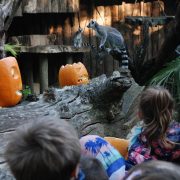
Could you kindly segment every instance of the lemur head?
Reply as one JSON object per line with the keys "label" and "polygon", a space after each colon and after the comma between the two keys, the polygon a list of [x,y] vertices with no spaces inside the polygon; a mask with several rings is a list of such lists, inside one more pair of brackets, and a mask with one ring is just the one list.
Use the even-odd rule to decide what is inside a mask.
{"label": "lemur head", "polygon": [[80,28],[78,30],[79,33],[83,32],[83,30],[84,29]]}
{"label": "lemur head", "polygon": [[92,29],[96,28],[97,24],[98,23],[94,20],[91,20],[87,26],[88,28],[92,28]]}

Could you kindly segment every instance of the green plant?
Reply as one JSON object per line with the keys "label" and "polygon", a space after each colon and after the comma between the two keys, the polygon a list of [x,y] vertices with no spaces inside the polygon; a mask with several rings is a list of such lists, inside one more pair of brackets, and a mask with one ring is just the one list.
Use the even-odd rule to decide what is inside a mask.
{"label": "green plant", "polygon": [[26,85],[24,89],[22,91],[23,99],[26,99],[28,96],[29,95],[33,94],[32,93],[30,87]]}
{"label": "green plant", "polygon": [[17,55],[20,51],[20,45],[16,44],[5,44],[5,48],[4,46],[6,52],[12,53],[11,54],[15,57],[17,57]]}
{"label": "green plant", "polygon": [[[177,106],[178,113],[180,110],[180,56],[165,65],[163,69],[161,69],[158,73],[154,75],[150,81],[149,85],[157,85],[165,87],[170,91],[174,98],[176,102]],[[179,112],[179,116],[180,118],[180,114]]]}
{"label": "green plant", "polygon": [[154,75],[150,82],[150,85],[158,85],[163,86],[168,88],[177,100],[180,100],[180,57],[179,57],[174,60],[166,64],[164,68],[159,71],[156,75]]}

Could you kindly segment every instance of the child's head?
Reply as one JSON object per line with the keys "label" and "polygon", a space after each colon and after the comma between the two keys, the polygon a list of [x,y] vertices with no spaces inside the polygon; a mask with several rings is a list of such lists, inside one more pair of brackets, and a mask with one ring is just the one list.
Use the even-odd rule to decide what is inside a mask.
{"label": "child's head", "polygon": [[169,179],[178,180],[180,179],[180,170],[179,172],[180,167],[179,166],[169,162],[154,160],[156,161],[151,161],[145,162],[141,164],[135,166],[129,171],[128,172],[127,176],[123,179],[126,180],[163,180],[171,180]]}
{"label": "child's head", "polygon": [[168,90],[165,89],[160,87],[150,87],[143,92],[140,98],[139,106],[140,116],[143,120],[145,125],[144,133],[145,132],[147,136],[147,138],[150,142],[154,139],[159,138],[163,140],[164,142],[165,134],[166,132],[170,122],[171,122],[173,106],[174,106],[173,99]]}
{"label": "child's head", "polygon": [[71,125],[64,121],[59,119],[57,120],[53,120],[49,118],[44,118],[43,120],[31,124],[26,127],[21,128],[15,132],[7,147],[6,154],[6,158],[11,170],[13,174],[17,180],[60,180],[58,179],[66,180],[70,180],[71,176],[73,175],[80,160],[80,145],[78,137],[74,129]]}
{"label": "child's head", "polygon": [[93,157],[81,157],[80,166],[85,175],[85,180],[107,180],[109,179],[107,174],[104,168],[103,167],[103,166],[99,160]]}

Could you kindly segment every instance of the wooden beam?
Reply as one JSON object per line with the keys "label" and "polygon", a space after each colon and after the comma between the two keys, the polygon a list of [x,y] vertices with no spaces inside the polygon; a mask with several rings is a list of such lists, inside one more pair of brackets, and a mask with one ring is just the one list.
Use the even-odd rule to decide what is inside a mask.
{"label": "wooden beam", "polygon": [[144,20],[148,21],[146,20],[148,20],[150,24],[150,26],[162,25],[167,24],[172,20],[174,20],[175,17],[173,16],[164,16],[154,17],[138,16],[129,16],[125,17],[125,23],[132,25],[142,25]]}
{"label": "wooden beam", "polygon": [[31,14],[38,13],[67,13],[67,12],[71,13],[78,12],[79,10],[79,0],[23,0],[23,10],[22,8],[23,13]]}
{"label": "wooden beam", "polygon": [[90,48],[89,47],[85,47],[83,48],[77,49],[72,46],[58,45],[47,45],[43,46],[21,46],[20,52],[23,53],[34,53],[47,54],[64,53],[81,53],[90,52]]}

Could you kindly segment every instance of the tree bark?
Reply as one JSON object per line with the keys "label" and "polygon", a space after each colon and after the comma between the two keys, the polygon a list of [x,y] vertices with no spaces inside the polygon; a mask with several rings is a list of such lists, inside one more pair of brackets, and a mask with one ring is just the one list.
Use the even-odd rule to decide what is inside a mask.
{"label": "tree bark", "polygon": [[32,119],[38,119],[38,117],[49,116],[57,116],[61,119],[65,119],[71,122],[78,131],[80,136],[88,134],[92,131],[104,136],[107,128],[111,129],[112,133],[107,131],[109,135],[122,134],[122,136],[126,135],[125,131],[117,130],[119,131],[114,130],[114,126],[117,122],[115,121],[122,119],[121,109],[123,93],[131,86],[131,79],[120,75],[118,71],[114,75],[108,78],[104,75],[92,80],[90,84],[87,85],[66,87],[62,89],[50,89],[44,92],[43,96],[38,102],[34,102],[27,105],[12,107],[14,108],[4,108],[0,110],[0,122],[1,120],[0,132],[5,131],[13,130],[20,125],[32,121]]}
{"label": "tree bark", "polygon": [[11,0],[7,1],[1,1],[2,4],[0,4],[0,59],[4,58],[6,55],[5,50],[4,52],[4,47],[6,40],[6,34],[5,34],[9,27],[13,19],[14,15],[15,15],[22,0]]}

